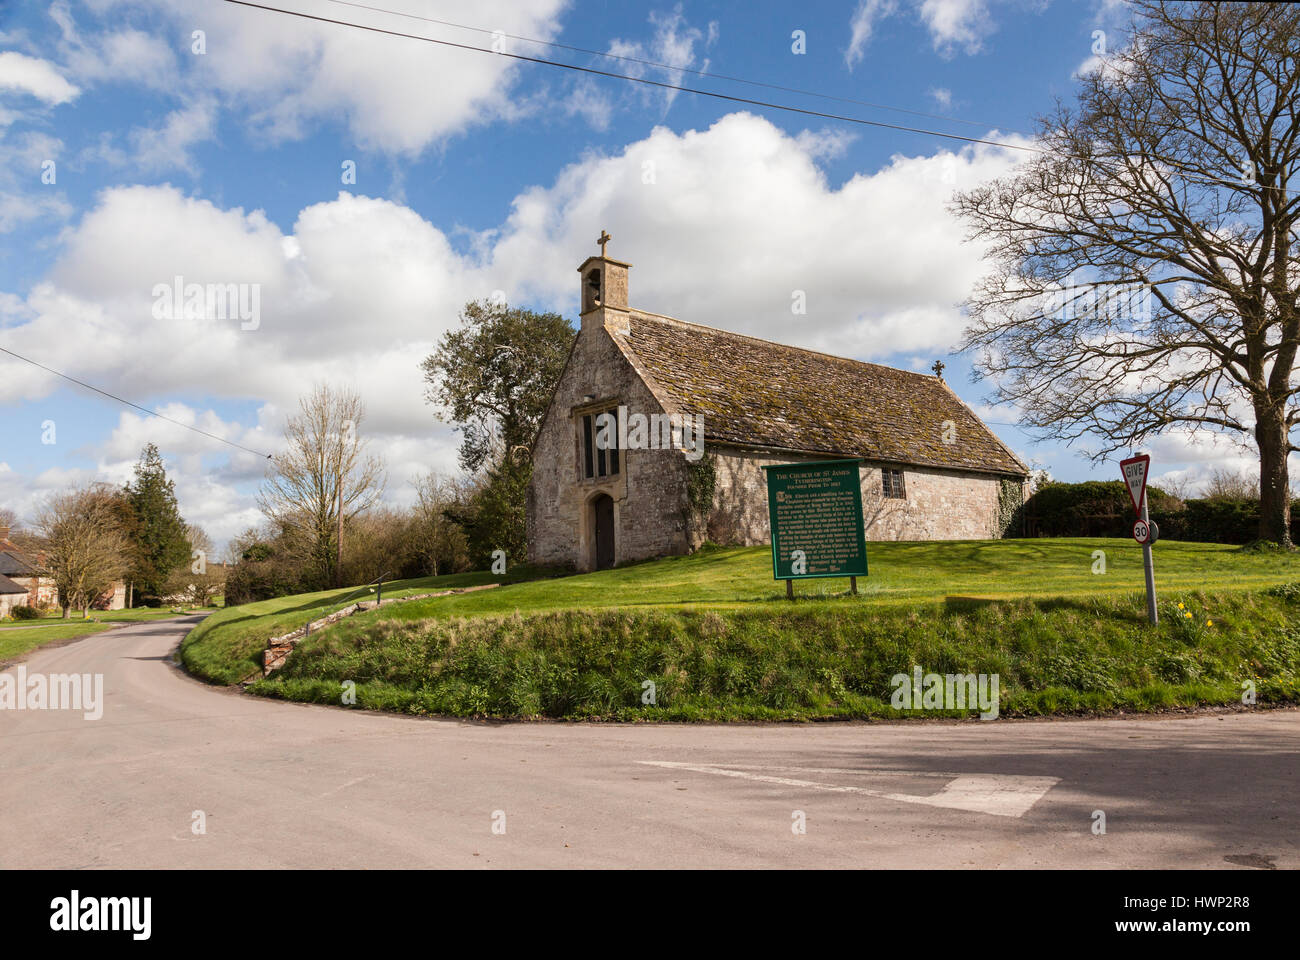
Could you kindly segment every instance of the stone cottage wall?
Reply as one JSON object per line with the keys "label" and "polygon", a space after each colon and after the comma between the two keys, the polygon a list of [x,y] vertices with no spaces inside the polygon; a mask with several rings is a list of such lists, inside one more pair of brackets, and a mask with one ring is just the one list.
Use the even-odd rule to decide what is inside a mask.
{"label": "stone cottage wall", "polygon": [[[861,466],[865,534],[868,540],[947,540],[996,538],[1000,479],[992,475],[917,467],[903,467],[907,499],[884,499],[881,475],[882,464],[864,461]],[[769,543],[767,495],[763,466],[823,459],[817,456],[768,456],[734,447],[721,446],[710,449],[716,456],[716,481],[713,504],[706,528],[697,535],[696,546],[705,536],[714,543],[734,545],[756,545]]]}

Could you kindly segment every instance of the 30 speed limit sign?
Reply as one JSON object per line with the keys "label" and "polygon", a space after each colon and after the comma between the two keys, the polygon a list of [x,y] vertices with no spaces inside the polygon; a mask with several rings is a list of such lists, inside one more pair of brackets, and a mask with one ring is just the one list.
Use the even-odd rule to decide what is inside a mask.
{"label": "30 speed limit sign", "polygon": [[1154,522],[1150,522],[1140,519],[1133,524],[1132,534],[1135,541],[1141,545],[1146,545],[1155,542],[1158,537],[1158,528]]}

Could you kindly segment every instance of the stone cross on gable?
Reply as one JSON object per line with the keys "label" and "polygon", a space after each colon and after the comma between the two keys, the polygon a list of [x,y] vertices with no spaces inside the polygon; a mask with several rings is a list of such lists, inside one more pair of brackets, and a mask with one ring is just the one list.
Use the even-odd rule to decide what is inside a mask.
{"label": "stone cross on gable", "polygon": [[606,244],[613,238],[602,228],[602,232],[597,242],[600,245],[602,258],[606,257]]}
{"label": "stone cross on gable", "polygon": [[945,366],[941,361],[936,360],[931,369],[932,369],[937,378],[942,379],[942,373]]}

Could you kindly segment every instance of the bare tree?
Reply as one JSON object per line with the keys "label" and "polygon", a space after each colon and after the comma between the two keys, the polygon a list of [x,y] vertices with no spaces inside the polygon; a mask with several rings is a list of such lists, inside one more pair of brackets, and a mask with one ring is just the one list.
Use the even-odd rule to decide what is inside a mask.
{"label": "bare tree", "polygon": [[285,431],[287,452],[273,457],[271,470],[258,495],[258,506],[278,527],[299,534],[306,546],[306,561],[322,585],[338,584],[342,524],[375,504],[384,489],[385,475],[382,459],[367,454],[359,430],[364,417],[364,405],[357,394],[320,384],[300,400],[300,412],[289,418]]}
{"label": "bare tree", "polygon": [[1097,436],[1096,460],[1170,429],[1223,431],[1255,446],[1260,460],[1261,538],[1289,545],[1288,454],[1300,450],[1292,436],[1300,421],[1295,360],[1300,346],[1300,270],[1296,270],[1296,226],[1300,203],[1290,186],[1300,161],[1300,74],[1300,8],[1265,4],[1135,2],[1129,43],[1081,81],[1077,105],[1060,104],[1039,122],[1041,149],[1011,175],[957,196],[954,208],[973,225],[972,236],[989,242],[994,269],[968,302],[971,320],[963,346],[978,349],[977,374],[994,379],[997,399],[1020,406],[1026,425],[1068,440]]}
{"label": "bare tree", "polygon": [[168,598],[207,607],[224,586],[224,568],[216,562],[211,539],[199,525],[186,524],[186,538],[190,548],[190,562],[173,571],[168,579],[166,588]]}
{"label": "bare tree", "polygon": [[1247,471],[1215,468],[1211,470],[1203,492],[1205,499],[1216,500],[1249,500],[1258,498],[1259,485],[1257,476]]}
{"label": "bare tree", "polygon": [[433,471],[412,480],[418,500],[412,510],[410,533],[413,551],[419,558],[424,571],[434,576],[455,572],[468,561],[466,538],[461,527],[447,515],[447,511],[468,498],[467,484]]}
{"label": "bare tree", "polygon": [[63,617],[67,618],[72,607],[82,610],[84,616],[90,605],[122,575],[127,565],[128,542],[118,526],[118,514],[114,502],[115,492],[103,486],[87,486],[50,497],[38,513],[36,527],[43,541],[44,565],[55,582]]}

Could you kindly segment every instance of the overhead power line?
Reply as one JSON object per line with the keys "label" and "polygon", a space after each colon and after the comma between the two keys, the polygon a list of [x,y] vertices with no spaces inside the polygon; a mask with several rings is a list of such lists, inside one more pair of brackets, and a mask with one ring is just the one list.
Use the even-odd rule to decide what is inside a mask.
{"label": "overhead power line", "polygon": [[166,421],[219,442],[266,459],[271,459],[271,455],[262,453],[235,442],[210,433],[194,426],[164,415],[56,370],[1,346],[0,351],[86,389],[143,412],[149,415]]}
{"label": "overhead power line", "polygon": [[[659,68],[671,72],[688,74],[822,99],[912,115],[945,122],[959,123],[988,129],[993,128],[1004,129],[1002,125],[924,112],[901,107],[834,95],[745,78],[668,64],[644,58],[607,52],[462,24],[451,21],[343,0],[326,0],[331,3],[435,24],[488,35],[499,35],[505,38],[603,58]],[[1023,132],[1006,128],[1010,134]]]}
{"label": "overhead power line", "polygon": [[[931,136],[968,143],[985,145],[1067,159],[1076,159],[1108,165],[1098,158],[1077,156],[1043,148],[837,114],[739,96],[536,57],[429,37],[242,0],[224,0],[229,3],[319,22],[332,24],[395,37],[418,40],[436,45],[556,67],[576,72],[615,79],[747,105],[855,124]],[[551,42],[554,47],[651,65],[691,73],[829,99],[912,113],[916,112],[744,79],[704,73],[631,57],[624,57]],[[345,0],[328,0],[344,5],[486,33],[496,33],[485,29],[373,7]],[[1185,180],[1206,185],[1242,187],[1241,181],[1183,174]],[[1264,190],[1290,191],[1283,186],[1253,182],[1247,185]],[[549,43],[515,35],[501,33],[506,37],[537,43]]]}
{"label": "overhead power line", "polygon": [[319,22],[328,23],[391,36],[417,40],[442,46],[561,68],[581,73],[628,81],[654,87],[695,94],[729,102],[778,110],[825,119],[944,138],[968,143],[986,145],[1029,152],[1044,153],[1040,148],[991,140],[862,118],[835,114],[784,104],[780,104],[640,77],[505,51],[498,52],[487,48],[414,34],[256,3],[246,0],[225,0],[229,3]]}

